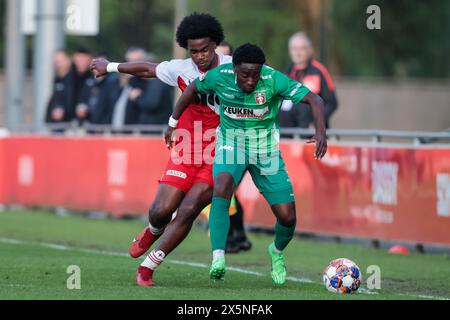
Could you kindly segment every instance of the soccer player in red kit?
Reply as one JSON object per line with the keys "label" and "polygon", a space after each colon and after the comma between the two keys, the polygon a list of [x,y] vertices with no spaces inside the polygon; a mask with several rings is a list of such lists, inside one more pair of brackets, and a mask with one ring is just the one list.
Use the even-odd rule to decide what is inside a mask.
{"label": "soccer player in red kit", "polygon": [[[186,130],[191,139],[191,150],[190,161],[177,161],[172,156],[168,161],[165,171],[160,180],[156,197],[149,210],[149,224],[134,240],[130,248],[130,255],[135,258],[144,254],[162,234],[161,240],[157,247],[152,250],[137,270],[136,281],[139,286],[153,286],[153,273],[167,255],[181,243],[189,232],[194,221],[203,208],[211,202],[213,185],[212,170],[213,153],[209,162],[203,156],[204,150],[215,138],[212,134],[211,141],[204,141],[203,134],[208,135],[207,131],[214,132],[220,121],[219,115],[215,112],[218,106],[214,95],[200,95],[190,106],[179,120],[169,119],[169,125]],[[167,61],[157,64],[144,62],[118,63],[111,63],[106,60],[94,60],[91,65],[91,69],[96,77],[104,75],[109,72],[118,72],[146,78],[152,78],[156,77],[168,85],[179,87],[182,91],[195,79],[203,76],[209,70],[223,64],[231,62],[231,57],[216,53],[215,49],[224,39],[223,28],[217,19],[208,14],[193,13],[183,19],[177,29],[176,36],[177,43],[189,52],[190,58]],[[194,130],[199,131],[201,126],[201,141],[194,139]],[[172,214],[177,211],[176,219],[172,219]],[[190,156],[183,155],[184,160]],[[174,147],[178,144],[183,142],[177,141]]]}

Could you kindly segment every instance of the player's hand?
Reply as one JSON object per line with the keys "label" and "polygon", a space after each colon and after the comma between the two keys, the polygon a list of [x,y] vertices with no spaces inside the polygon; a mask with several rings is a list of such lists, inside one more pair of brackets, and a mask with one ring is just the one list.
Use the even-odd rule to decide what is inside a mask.
{"label": "player's hand", "polygon": [[95,59],[91,62],[90,67],[90,69],[93,74],[94,74],[95,78],[98,78],[107,75],[107,66],[109,63],[109,61],[105,59]]}
{"label": "player's hand", "polygon": [[327,151],[327,141],[326,134],[324,133],[317,133],[316,131],[316,133],[311,139],[306,142],[309,143],[315,143],[315,158],[316,160],[320,160],[323,158]]}
{"label": "player's hand", "polygon": [[172,148],[173,144],[173,135],[175,128],[168,126],[164,134],[164,136],[167,148],[170,150]]}

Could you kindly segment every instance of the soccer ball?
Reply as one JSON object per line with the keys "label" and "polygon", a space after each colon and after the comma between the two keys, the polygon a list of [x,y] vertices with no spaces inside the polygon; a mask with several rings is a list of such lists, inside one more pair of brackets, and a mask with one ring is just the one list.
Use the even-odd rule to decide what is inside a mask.
{"label": "soccer ball", "polygon": [[359,267],[352,261],[348,259],[343,258],[332,260],[326,268],[323,273],[323,280],[324,284],[328,291],[337,293],[348,294],[355,293],[358,289],[362,280],[361,273]]}

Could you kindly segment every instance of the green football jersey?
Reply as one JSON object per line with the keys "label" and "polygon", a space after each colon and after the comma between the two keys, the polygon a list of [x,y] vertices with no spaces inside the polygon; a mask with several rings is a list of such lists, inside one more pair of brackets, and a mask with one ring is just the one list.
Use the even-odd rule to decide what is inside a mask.
{"label": "green football jersey", "polygon": [[245,139],[247,150],[255,150],[261,149],[270,150],[278,149],[279,139],[279,111],[283,100],[290,100],[295,104],[299,103],[310,91],[306,87],[273,68],[263,65],[261,72],[261,77],[254,91],[250,93],[246,93],[238,86],[232,63],[219,66],[207,72],[203,79],[196,79],[196,86],[201,93],[208,94],[214,93],[219,99],[220,124],[218,132],[218,143],[221,138],[232,136]]}

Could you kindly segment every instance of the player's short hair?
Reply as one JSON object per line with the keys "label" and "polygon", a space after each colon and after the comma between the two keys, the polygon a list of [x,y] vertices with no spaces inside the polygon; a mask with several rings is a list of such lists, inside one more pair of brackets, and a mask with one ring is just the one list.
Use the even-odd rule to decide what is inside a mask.
{"label": "player's short hair", "polygon": [[263,64],[267,61],[266,60],[263,50],[256,45],[255,45],[248,43],[243,45],[236,49],[233,55],[233,64],[237,65],[238,64],[242,63]]}
{"label": "player's short hair", "polygon": [[181,22],[178,27],[176,33],[176,40],[179,45],[187,50],[187,44],[189,39],[194,40],[208,37],[218,45],[224,40],[224,33],[223,28],[219,21],[214,17],[208,14],[195,12],[190,15],[185,17]]}

